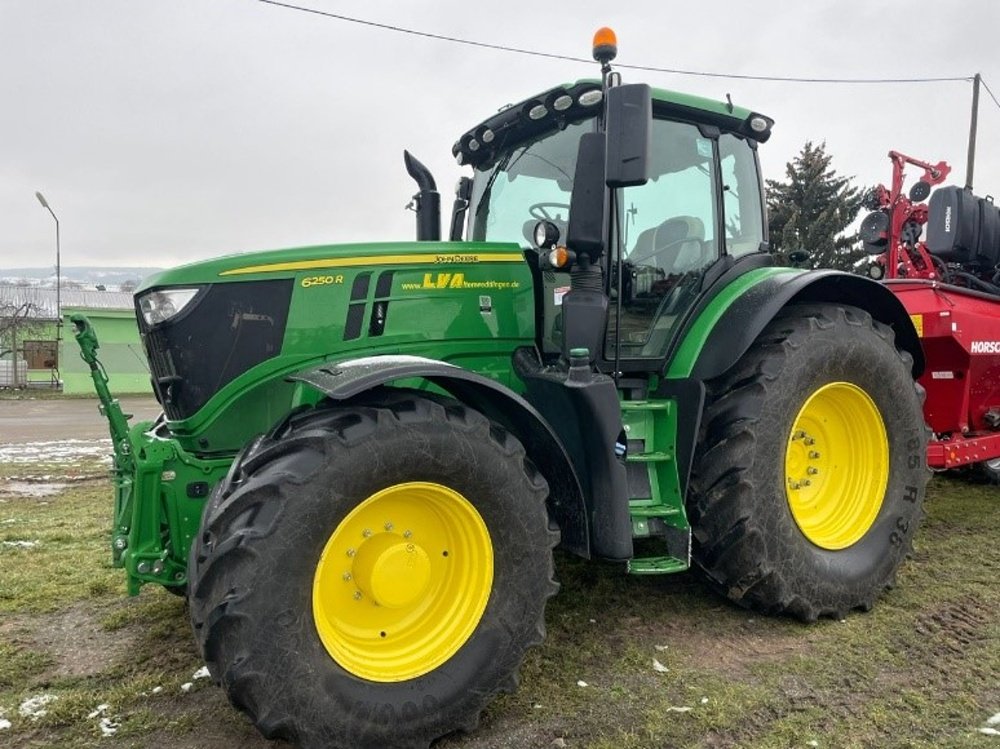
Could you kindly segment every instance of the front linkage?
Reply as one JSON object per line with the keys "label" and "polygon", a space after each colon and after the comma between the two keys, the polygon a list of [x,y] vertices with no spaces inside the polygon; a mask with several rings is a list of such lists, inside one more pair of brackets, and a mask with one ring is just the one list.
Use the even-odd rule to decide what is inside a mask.
{"label": "front linkage", "polygon": [[[112,553],[114,566],[126,569],[128,594],[137,595],[142,584],[149,582],[162,584],[172,591],[182,593],[187,583],[186,565],[188,549],[199,528],[203,504],[211,486],[223,477],[232,459],[201,459],[186,453],[173,440],[160,437],[156,433],[160,422],[142,421],[129,427],[130,414],[126,414],[111,393],[107,374],[97,355],[99,344],[95,331],[85,315],[75,314],[70,318],[75,328],[74,334],[81,351],[81,357],[88,365],[100,403],[99,410],[107,419],[114,452],[112,474],[115,491],[114,525],[112,535]],[[159,497],[159,503],[135,502],[136,497]],[[169,528],[181,529],[181,534],[171,534]]]}

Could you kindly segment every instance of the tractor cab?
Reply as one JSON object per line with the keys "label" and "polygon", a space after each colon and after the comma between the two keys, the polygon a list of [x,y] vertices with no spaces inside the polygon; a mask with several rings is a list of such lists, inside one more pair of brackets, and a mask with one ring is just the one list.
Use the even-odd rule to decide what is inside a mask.
{"label": "tractor cab", "polygon": [[[465,234],[469,241],[517,242],[526,248],[541,288],[538,345],[549,362],[583,343],[601,372],[660,370],[684,321],[704,290],[727,268],[748,254],[766,258],[766,236],[757,143],[768,139],[772,120],[734,106],[642,86],[622,86],[614,74],[601,81],[581,81],[552,89],[507,108],[465,133],[452,148],[458,162],[473,167]],[[649,97],[648,140],[644,175],[627,186],[609,187],[608,154],[621,147],[610,141],[635,132],[633,124],[614,130],[614,120],[633,115],[634,104],[613,105],[615,87]],[[568,294],[581,288],[602,293],[608,310],[585,316],[588,329],[599,324],[598,334],[573,331],[563,306]],[[596,169],[579,174],[581,136],[594,133],[605,140],[605,156]],[[572,217],[593,227],[581,253],[570,233],[573,205],[583,215]],[[581,255],[588,255],[587,272],[581,272]]]}

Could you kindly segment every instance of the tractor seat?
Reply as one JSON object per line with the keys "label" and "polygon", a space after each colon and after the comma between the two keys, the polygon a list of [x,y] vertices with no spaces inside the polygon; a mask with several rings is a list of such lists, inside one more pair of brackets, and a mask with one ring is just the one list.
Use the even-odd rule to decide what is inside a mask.
{"label": "tractor seat", "polygon": [[682,273],[700,266],[702,244],[705,235],[703,222],[694,216],[678,216],[666,220],[657,226],[645,230],[639,234],[634,248],[627,259],[634,264],[652,265],[671,273]]}

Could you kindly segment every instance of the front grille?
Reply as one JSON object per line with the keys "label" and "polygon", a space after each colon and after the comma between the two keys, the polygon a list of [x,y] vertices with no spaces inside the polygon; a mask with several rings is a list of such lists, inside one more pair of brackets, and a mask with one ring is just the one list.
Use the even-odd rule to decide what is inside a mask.
{"label": "front grille", "polygon": [[152,327],[147,325],[141,313],[137,312],[140,329],[150,364],[154,387],[168,417],[173,420],[189,418],[224,386],[254,366],[277,355],[281,351],[292,287],[292,279],[266,281],[232,282],[210,286],[176,317]]}

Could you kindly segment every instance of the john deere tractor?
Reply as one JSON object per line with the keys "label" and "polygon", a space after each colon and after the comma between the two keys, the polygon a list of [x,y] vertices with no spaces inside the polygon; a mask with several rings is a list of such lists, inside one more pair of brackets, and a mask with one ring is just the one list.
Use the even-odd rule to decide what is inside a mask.
{"label": "john deere tractor", "polygon": [[927,477],[921,395],[914,380],[924,366],[918,337],[901,303],[883,286],[861,276],[778,267],[769,253],[757,148],[771,136],[772,119],[734,105],[623,82],[612,68],[614,37],[603,29],[594,42],[601,78],[557,86],[492,115],[460,136],[452,152],[473,173],[458,185],[447,241],[440,238],[440,198],[429,171],[407,153],[406,166],[416,183],[417,242],[331,245],[236,255],[167,270],[146,280],[135,296],[137,318],[163,416],[128,427],[96,356],[97,340],[85,317],[73,319],[110,423],[115,449],[114,562],[125,570],[131,594],[151,582],[188,597],[193,632],[212,676],[266,736],[287,738],[307,747],[423,747],[450,731],[475,728],[480,712],[499,692],[513,690],[525,650],[543,641],[545,601],[555,593],[552,553],[555,547],[641,575],[676,573],[697,565],[711,585],[742,606],[812,620],[868,608],[892,582],[918,525]]}

